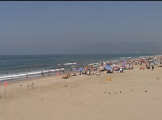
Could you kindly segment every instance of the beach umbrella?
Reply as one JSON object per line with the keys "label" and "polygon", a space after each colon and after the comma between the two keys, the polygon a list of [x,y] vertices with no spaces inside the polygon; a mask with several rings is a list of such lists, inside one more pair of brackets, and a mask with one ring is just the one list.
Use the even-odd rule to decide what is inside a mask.
{"label": "beach umbrella", "polygon": [[113,65],[113,69],[119,69],[120,67],[115,65],[114,67]]}
{"label": "beach umbrella", "polygon": [[106,65],[105,68],[107,70],[112,70],[112,66],[110,65]]}
{"label": "beach umbrella", "polygon": [[92,66],[95,68],[98,66],[96,64]]}
{"label": "beach umbrella", "polygon": [[126,67],[126,62],[122,62],[121,65],[121,67]]}
{"label": "beach umbrella", "polygon": [[121,66],[120,68],[124,69],[126,67]]}
{"label": "beach umbrella", "polygon": [[77,71],[81,72],[85,69],[81,68],[78,68],[80,69]]}

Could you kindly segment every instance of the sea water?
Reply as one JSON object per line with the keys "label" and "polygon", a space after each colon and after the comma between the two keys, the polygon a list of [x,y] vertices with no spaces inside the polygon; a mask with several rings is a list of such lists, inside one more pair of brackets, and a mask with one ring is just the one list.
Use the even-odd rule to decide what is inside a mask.
{"label": "sea water", "polygon": [[0,55],[0,81],[8,80],[12,80],[25,78],[32,77],[37,77],[43,75],[40,73],[54,73],[58,71],[67,71],[71,69],[72,67],[77,66],[84,65],[101,62],[107,61],[111,61],[118,60],[122,58],[135,58],[143,56],[148,56],[155,55],[157,54],[83,54],[78,55],[72,54],[59,54],[55,55]]}

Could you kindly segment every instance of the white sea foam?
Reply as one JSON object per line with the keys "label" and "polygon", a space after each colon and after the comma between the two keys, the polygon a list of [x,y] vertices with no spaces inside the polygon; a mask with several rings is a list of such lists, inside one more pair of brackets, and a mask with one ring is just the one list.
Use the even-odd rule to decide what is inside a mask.
{"label": "white sea foam", "polygon": [[90,65],[98,65],[100,63],[89,63],[91,64],[87,64]]}
{"label": "white sea foam", "polygon": [[65,63],[62,65],[74,65],[78,63],[76,62],[72,63]]}
{"label": "white sea foam", "polygon": [[45,73],[49,73],[50,71],[50,73],[58,71],[62,71],[66,69],[63,68],[59,68],[61,69],[53,69],[49,70],[35,71],[28,72],[16,74],[4,74],[0,76],[0,81],[8,80],[17,79],[21,79],[22,77],[22,79],[27,77],[40,76],[43,71],[44,75]]}

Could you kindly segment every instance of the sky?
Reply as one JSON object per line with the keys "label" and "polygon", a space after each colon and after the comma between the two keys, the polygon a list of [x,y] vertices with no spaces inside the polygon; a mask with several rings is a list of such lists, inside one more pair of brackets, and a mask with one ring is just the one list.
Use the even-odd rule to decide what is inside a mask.
{"label": "sky", "polygon": [[91,54],[126,53],[137,53],[162,52],[162,13],[161,15],[162,7],[162,1],[0,1],[0,55],[15,55],[19,54],[23,55],[30,54]]}

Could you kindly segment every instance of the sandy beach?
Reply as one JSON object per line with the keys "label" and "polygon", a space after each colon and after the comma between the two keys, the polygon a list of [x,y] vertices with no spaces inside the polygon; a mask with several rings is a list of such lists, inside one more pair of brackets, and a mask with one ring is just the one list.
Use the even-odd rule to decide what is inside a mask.
{"label": "sandy beach", "polygon": [[0,120],[162,120],[162,30],[162,2],[154,1],[149,2],[141,1],[122,1],[58,1],[14,1],[1,1],[0,6],[0,18],[1,23],[0,36]]}
{"label": "sandy beach", "polygon": [[[1,84],[0,89],[0,120],[162,120],[162,80],[162,67],[155,66],[155,70],[147,69],[143,70],[139,70],[140,65],[136,65],[133,70],[124,70],[124,73],[115,72],[113,73],[109,73],[101,72],[101,76],[89,75],[91,76],[86,75],[72,76],[68,79],[64,79],[60,76],[47,76],[40,78],[22,81],[12,82],[8,82],[8,85],[6,89],[6,98],[5,95],[5,88],[3,84]],[[111,77],[111,81],[108,81],[108,77]],[[31,86],[32,81],[34,83],[34,87]]]}

